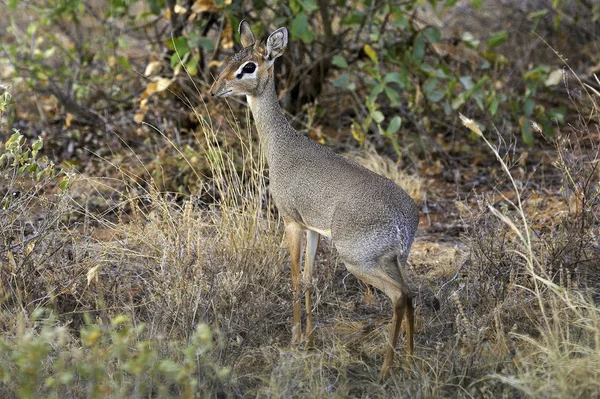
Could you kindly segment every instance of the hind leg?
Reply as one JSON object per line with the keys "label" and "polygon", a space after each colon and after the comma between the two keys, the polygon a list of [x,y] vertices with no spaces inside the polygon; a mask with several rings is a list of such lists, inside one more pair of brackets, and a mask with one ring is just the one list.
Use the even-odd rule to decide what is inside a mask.
{"label": "hind leg", "polygon": [[393,301],[393,315],[390,327],[390,339],[380,373],[380,379],[386,376],[393,363],[393,360],[401,326],[402,321],[405,313],[407,300],[405,296],[401,296]]}
{"label": "hind leg", "polygon": [[412,304],[412,295],[405,281],[398,265],[395,259],[392,261],[388,261],[374,267],[360,267],[351,265],[347,265],[347,269],[357,277],[367,283],[381,290],[389,297],[392,302],[393,308],[393,315],[390,327],[390,339],[380,373],[380,378],[385,377],[392,365],[401,326],[405,313],[407,317],[406,333],[407,331],[407,353],[412,356],[413,346],[414,316],[414,310]]}
{"label": "hind leg", "polygon": [[412,357],[414,349],[413,335],[414,331],[414,312],[413,299],[410,293],[407,298],[406,309],[406,316],[407,322],[405,328],[406,328],[407,350],[407,354]]}

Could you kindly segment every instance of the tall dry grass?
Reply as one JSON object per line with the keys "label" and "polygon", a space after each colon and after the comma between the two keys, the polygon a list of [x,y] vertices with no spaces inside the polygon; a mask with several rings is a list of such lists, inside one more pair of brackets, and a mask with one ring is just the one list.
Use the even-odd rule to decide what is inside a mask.
{"label": "tall dry grass", "polygon": [[[2,278],[0,369],[0,396],[43,397],[452,397],[592,397],[598,394],[600,351],[597,262],[598,196],[597,181],[598,147],[593,126],[582,126],[557,147],[557,170],[563,178],[565,213],[544,231],[532,227],[540,210],[513,176],[502,155],[471,121],[466,121],[496,157],[515,195],[499,205],[483,196],[475,208],[464,241],[464,263],[424,275],[408,270],[413,286],[427,280],[442,304],[438,311],[418,302],[415,357],[407,360],[401,342],[392,376],[382,383],[377,382],[391,310],[385,296],[377,292],[366,302],[364,286],[345,270],[326,240],[320,247],[313,283],[317,349],[306,351],[289,349],[292,301],[287,251],[280,247],[282,227],[269,200],[266,166],[248,126],[240,127],[232,114],[229,126],[216,127],[196,109],[196,118],[203,123],[196,136],[209,176],[196,172],[203,188],[195,196],[183,197],[162,191],[141,159],[135,171],[106,159],[116,178],[70,175],[68,191],[54,191],[56,182],[47,180],[14,196],[2,193],[7,206],[0,214]],[[399,173],[394,163],[371,153],[358,161],[405,185],[417,197],[425,192],[421,180]],[[241,145],[228,147],[221,138],[226,129]],[[181,162],[194,165],[181,151]]]}

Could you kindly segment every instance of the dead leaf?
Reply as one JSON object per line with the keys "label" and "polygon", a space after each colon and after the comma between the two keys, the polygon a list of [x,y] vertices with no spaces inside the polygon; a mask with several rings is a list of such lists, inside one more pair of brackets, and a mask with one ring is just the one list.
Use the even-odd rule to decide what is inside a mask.
{"label": "dead leaf", "polygon": [[147,99],[143,99],[140,103],[140,107],[139,109],[134,116],[134,121],[139,124],[143,121],[149,109],[148,105],[147,104],[148,100]]}
{"label": "dead leaf", "polygon": [[483,134],[481,130],[477,124],[471,119],[470,119],[459,113],[459,116],[463,125],[480,137],[483,137]]}
{"label": "dead leaf", "polygon": [[234,44],[233,37],[233,31],[231,23],[227,20],[226,24],[223,30],[221,37],[222,37],[221,42],[221,47],[224,49],[229,49],[233,48]]}
{"label": "dead leaf", "polygon": [[155,74],[162,66],[162,62],[158,61],[151,61],[147,66],[144,73],[145,76],[150,76]]}
{"label": "dead leaf", "polygon": [[172,79],[161,77],[156,80],[156,81],[148,83],[144,91],[141,96],[142,101],[143,100],[158,92],[161,92],[167,89],[173,81]]}
{"label": "dead leaf", "polygon": [[223,63],[223,61],[221,60],[213,60],[209,62],[208,67],[211,68],[216,67],[220,67]]}
{"label": "dead leaf", "polygon": [[176,4],[174,8],[174,12],[177,14],[185,14],[187,10],[187,9],[178,4]]}
{"label": "dead leaf", "polygon": [[6,65],[1,65],[0,68],[0,78],[6,79],[13,75],[13,74],[15,70],[14,66],[8,64]]}
{"label": "dead leaf", "polygon": [[214,0],[196,0],[192,6],[191,8],[194,13],[209,12],[218,12],[222,9],[215,2]]}
{"label": "dead leaf", "polygon": [[12,272],[16,271],[17,267],[17,266],[13,253],[10,251],[9,250],[7,254],[9,266],[9,270]]}
{"label": "dead leaf", "polygon": [[170,8],[167,8],[165,12],[165,15],[164,16],[166,20],[170,20],[171,18],[171,12]]}
{"label": "dead leaf", "polygon": [[544,82],[545,86],[547,87],[554,86],[558,84],[562,81],[563,77],[563,73],[562,69],[556,69],[550,73],[548,77]]}
{"label": "dead leaf", "polygon": [[87,285],[89,286],[93,279],[94,280],[97,282],[98,282],[99,269],[100,265],[96,265],[88,270],[87,275]]}
{"label": "dead leaf", "polygon": [[160,92],[165,90],[168,89],[168,88],[173,81],[172,79],[166,78],[159,78],[156,82],[156,92]]}
{"label": "dead leaf", "polygon": [[26,248],[25,253],[26,256],[29,256],[33,250],[35,246],[35,241],[33,241],[29,243]]}
{"label": "dead leaf", "polygon": [[139,124],[140,123],[144,120],[146,113],[145,111],[141,110],[137,111],[134,116],[134,121]]}
{"label": "dead leaf", "polygon": [[73,119],[73,115],[71,113],[67,113],[65,119],[65,123],[63,127],[63,131],[64,131],[69,128]]}

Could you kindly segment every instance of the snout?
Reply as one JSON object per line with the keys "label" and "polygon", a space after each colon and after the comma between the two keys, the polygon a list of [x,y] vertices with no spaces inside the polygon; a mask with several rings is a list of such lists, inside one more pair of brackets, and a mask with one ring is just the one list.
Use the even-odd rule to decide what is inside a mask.
{"label": "snout", "polygon": [[225,84],[219,79],[217,79],[213,84],[210,89],[210,95],[213,97],[226,97],[232,93],[232,90],[227,88]]}
{"label": "snout", "polygon": [[213,97],[217,96],[216,95],[216,80],[211,86],[211,87],[209,91],[210,95]]}

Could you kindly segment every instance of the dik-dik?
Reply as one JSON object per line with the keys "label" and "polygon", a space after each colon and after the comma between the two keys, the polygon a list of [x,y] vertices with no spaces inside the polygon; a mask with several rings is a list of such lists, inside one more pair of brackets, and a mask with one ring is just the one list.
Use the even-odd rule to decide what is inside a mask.
{"label": "dik-dik", "polygon": [[[291,274],[294,299],[293,314],[292,345],[297,345],[301,339],[301,257],[303,233],[307,232],[306,257],[303,278],[305,284],[310,285],[312,272],[319,235],[330,237],[348,271],[363,281],[383,291],[392,300],[393,312],[389,343],[380,375],[385,376],[391,366],[402,320],[406,314],[407,353],[413,353],[414,310],[412,294],[402,275],[419,222],[417,206],[407,193],[393,182],[335,153],[328,148],[308,139],[293,128],[282,113],[275,90],[273,66],[276,58],[282,55],[288,43],[288,32],[286,28],[280,28],[271,33],[265,43],[257,43],[247,21],[241,21],[239,28],[243,49],[230,58],[210,90],[212,96],[245,95],[252,112],[269,167],[270,191],[285,225],[285,242],[291,254]],[[311,292],[306,290],[306,339],[308,346],[312,344]]]}

